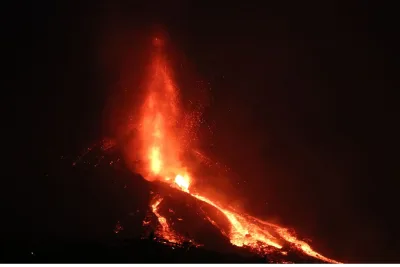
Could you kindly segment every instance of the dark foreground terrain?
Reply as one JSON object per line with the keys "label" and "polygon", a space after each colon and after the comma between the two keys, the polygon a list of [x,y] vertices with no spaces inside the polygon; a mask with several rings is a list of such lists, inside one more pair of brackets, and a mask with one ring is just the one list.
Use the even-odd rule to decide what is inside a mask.
{"label": "dark foreground terrain", "polygon": [[2,262],[39,263],[161,263],[165,262],[174,263],[222,263],[265,262],[265,259],[255,257],[251,258],[233,254],[221,254],[200,248],[183,248],[168,246],[154,241],[144,240],[131,240],[118,244],[80,243],[60,243],[48,244],[44,246],[19,248],[16,246],[10,246],[1,249],[1,254]]}
{"label": "dark foreground terrain", "polygon": [[172,244],[163,244],[160,240],[156,241],[146,239],[144,240],[136,239],[134,240],[127,240],[106,244],[86,242],[80,242],[76,243],[72,242],[49,242],[43,245],[31,246],[27,246],[19,244],[2,244],[0,252],[0,261],[3,263],[274,263],[278,262],[285,263],[293,263],[316,262],[315,260],[303,258],[297,254],[289,255],[284,260],[275,255],[262,257],[242,251],[237,253],[220,253],[202,248],[191,247],[190,245],[176,246]]}

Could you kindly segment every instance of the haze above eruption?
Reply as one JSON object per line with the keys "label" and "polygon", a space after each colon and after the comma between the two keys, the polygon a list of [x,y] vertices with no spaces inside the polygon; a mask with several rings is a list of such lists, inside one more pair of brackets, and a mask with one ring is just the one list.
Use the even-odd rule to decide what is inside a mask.
{"label": "haze above eruption", "polygon": [[[167,39],[161,34],[152,39],[152,52],[149,66],[144,85],[145,97],[138,113],[138,120],[136,124],[137,134],[132,141],[135,145],[125,150],[126,161],[133,161],[139,152],[140,171],[145,178],[150,181],[159,181],[184,192],[202,202],[206,203],[221,212],[229,222],[231,230],[227,233],[220,227],[221,233],[227,237],[233,245],[241,247],[245,246],[261,254],[266,254],[272,251],[280,251],[285,254],[284,246],[289,244],[296,249],[310,256],[327,262],[338,263],[337,261],[328,258],[316,252],[305,242],[300,240],[289,230],[278,225],[267,222],[237,211],[230,207],[222,205],[218,200],[203,194],[195,185],[195,178],[188,167],[193,165],[187,158],[187,154],[196,149],[194,139],[195,132],[200,124],[199,111],[189,112],[184,110],[179,95],[179,91],[174,81],[173,72],[170,66],[165,49]],[[168,223],[167,219],[160,214],[158,208],[163,199],[160,195],[156,195],[150,203],[150,208],[157,217],[160,225],[157,234],[174,243],[184,242],[185,238],[174,231]],[[214,222],[209,221],[219,228]]]}

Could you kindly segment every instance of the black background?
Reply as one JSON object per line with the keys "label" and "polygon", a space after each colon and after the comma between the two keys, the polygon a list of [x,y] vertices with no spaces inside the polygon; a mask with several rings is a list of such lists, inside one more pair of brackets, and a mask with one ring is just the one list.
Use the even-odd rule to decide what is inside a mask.
{"label": "black background", "polygon": [[[5,201],[8,211],[2,230],[11,239],[35,239],[46,226],[36,227],[60,211],[58,204],[72,196],[90,202],[77,186],[68,186],[66,180],[77,182],[77,178],[60,176],[45,180],[41,177],[59,167],[55,163],[61,156],[79,154],[85,146],[104,135],[104,108],[112,91],[121,81],[121,73],[143,64],[143,50],[154,25],[160,25],[168,31],[171,42],[197,76],[210,83],[212,104],[207,111],[208,118],[216,125],[213,140],[203,145],[219,160],[230,166],[238,178],[229,182],[237,188],[232,199],[249,212],[263,218],[272,218],[283,224],[294,227],[301,234],[312,239],[317,250],[338,260],[354,262],[378,262],[399,261],[397,205],[398,201],[397,123],[398,117],[394,95],[394,75],[396,56],[395,20],[390,7],[363,1],[302,1],[262,2],[198,4],[183,1],[140,3],[136,1],[84,1],[80,2],[59,1],[55,3],[22,4],[10,16],[11,38],[18,37],[12,65],[21,77],[13,81],[5,98],[7,110],[5,132],[11,132],[11,139],[6,138],[7,156],[14,163],[5,167]],[[108,195],[107,189],[94,180],[86,179],[86,186]],[[60,237],[67,235],[68,223],[57,220],[55,230]],[[19,35],[19,27],[29,29],[29,34]],[[181,76],[188,72],[183,66]]]}

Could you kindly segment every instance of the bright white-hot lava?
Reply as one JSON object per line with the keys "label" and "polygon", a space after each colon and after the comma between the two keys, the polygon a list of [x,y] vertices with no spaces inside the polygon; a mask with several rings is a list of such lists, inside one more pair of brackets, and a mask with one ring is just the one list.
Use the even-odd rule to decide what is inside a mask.
{"label": "bright white-hot lava", "polygon": [[[271,249],[280,250],[285,243],[291,243],[306,254],[327,262],[336,263],[336,261],[325,257],[315,251],[306,243],[298,239],[285,228],[258,219],[219,204],[217,200],[211,199],[198,192],[191,192],[192,179],[182,160],[182,153],[185,149],[181,144],[187,144],[190,132],[183,130],[193,128],[193,122],[185,120],[181,112],[178,96],[178,92],[173,82],[171,72],[164,54],[160,48],[152,59],[149,78],[147,86],[147,97],[141,109],[140,133],[141,149],[141,158],[146,162],[145,171],[147,179],[152,180],[157,179],[179,189],[195,198],[212,206],[224,214],[230,224],[231,229],[227,235],[233,245],[240,246],[247,246],[261,253],[266,253]],[[173,242],[179,241],[178,237],[170,228],[166,219],[158,213],[158,207],[162,199],[157,198],[152,201],[151,206],[153,213],[157,216],[162,228],[161,234],[164,238]]]}
{"label": "bright white-hot lava", "polygon": [[182,188],[180,189],[186,192],[189,192],[189,178],[183,176],[179,174],[177,175],[176,175],[174,183],[175,182],[178,186],[180,188]]}

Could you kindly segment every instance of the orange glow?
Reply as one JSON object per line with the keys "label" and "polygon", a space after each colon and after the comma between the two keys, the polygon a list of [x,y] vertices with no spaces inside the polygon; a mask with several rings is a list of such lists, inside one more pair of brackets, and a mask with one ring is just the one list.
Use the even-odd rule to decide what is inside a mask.
{"label": "orange glow", "polygon": [[151,170],[152,170],[154,174],[159,174],[161,170],[162,164],[162,162],[160,156],[160,149],[157,147],[152,147],[150,153],[149,157],[151,164]]}
{"label": "orange glow", "polygon": [[[285,228],[258,219],[246,214],[236,211],[229,207],[225,207],[216,200],[192,190],[193,180],[187,170],[182,153],[186,148],[186,138],[188,134],[185,129],[192,129],[193,122],[187,126],[181,124],[185,117],[181,112],[177,89],[173,82],[172,74],[167,61],[160,48],[152,59],[149,79],[147,85],[147,96],[141,109],[140,134],[141,147],[140,154],[145,163],[146,179],[152,180],[157,179],[183,191],[197,199],[212,206],[221,212],[226,217],[230,224],[230,230],[228,234],[221,229],[222,234],[227,235],[233,245],[241,247],[247,246],[263,254],[267,253],[272,250],[281,250],[284,244],[290,243],[307,255],[332,263],[338,263],[316,252],[306,243],[298,239]],[[163,198],[157,197],[151,203],[152,212],[156,215],[161,226],[159,234],[171,242],[179,242],[183,240],[170,227],[166,219],[157,211]],[[160,41],[155,39],[153,44],[158,45]]]}
{"label": "orange glow", "polygon": [[166,177],[173,173],[172,169],[179,165],[179,156],[180,151],[179,144],[176,139],[176,132],[178,117],[178,102],[176,89],[168,72],[165,58],[158,54],[151,63],[149,80],[147,84],[148,94],[144,104],[141,109],[140,133],[141,145],[141,158],[146,159],[149,164],[145,167],[147,176],[151,181],[157,176]]}

